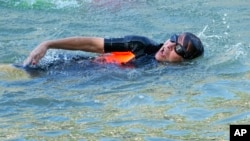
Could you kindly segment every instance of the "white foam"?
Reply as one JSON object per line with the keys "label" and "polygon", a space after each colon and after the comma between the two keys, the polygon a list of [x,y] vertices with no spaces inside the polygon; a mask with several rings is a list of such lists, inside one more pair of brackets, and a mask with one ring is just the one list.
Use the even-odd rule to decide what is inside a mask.
{"label": "white foam", "polygon": [[15,7],[18,6],[27,6],[29,8],[33,8],[37,6],[38,5],[40,6],[38,7],[47,8],[52,8],[56,9],[71,8],[80,7],[82,2],[87,2],[87,1],[71,0],[18,0],[20,1],[15,1],[14,5]]}
{"label": "white foam", "polygon": [[77,0],[54,0],[52,1],[51,1],[55,6],[57,9],[70,8],[75,7],[79,7],[80,5]]}

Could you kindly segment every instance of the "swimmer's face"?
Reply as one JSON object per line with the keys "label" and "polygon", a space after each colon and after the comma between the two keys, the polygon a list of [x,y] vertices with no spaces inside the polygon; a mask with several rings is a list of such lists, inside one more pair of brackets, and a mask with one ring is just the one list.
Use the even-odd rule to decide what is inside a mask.
{"label": "swimmer's face", "polygon": [[183,34],[179,35],[178,38],[177,43],[173,42],[170,41],[170,39],[166,41],[160,49],[155,55],[155,59],[162,62],[182,62],[184,60],[182,56],[176,53],[175,49],[178,44],[181,46],[183,46],[184,39],[185,35]]}

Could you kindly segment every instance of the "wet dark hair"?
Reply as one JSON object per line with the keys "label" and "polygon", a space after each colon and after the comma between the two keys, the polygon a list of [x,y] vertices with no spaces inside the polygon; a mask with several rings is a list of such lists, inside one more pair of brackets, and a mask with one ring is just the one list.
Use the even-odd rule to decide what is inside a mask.
{"label": "wet dark hair", "polygon": [[186,51],[187,51],[185,55],[185,58],[183,59],[193,59],[198,57],[202,55],[204,51],[204,48],[202,43],[200,39],[195,35],[189,32],[182,33],[184,34],[184,39],[183,46],[186,47]]}

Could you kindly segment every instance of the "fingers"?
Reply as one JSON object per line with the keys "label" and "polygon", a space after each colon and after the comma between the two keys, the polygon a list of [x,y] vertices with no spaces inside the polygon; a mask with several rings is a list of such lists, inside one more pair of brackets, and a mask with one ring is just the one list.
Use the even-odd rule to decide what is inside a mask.
{"label": "fingers", "polygon": [[26,67],[30,65],[36,65],[38,63],[37,59],[34,58],[36,57],[29,56],[23,63],[23,67]]}
{"label": "fingers", "polygon": [[28,58],[24,60],[23,65],[23,67],[26,67],[31,64],[31,58],[29,56]]}
{"label": "fingers", "polygon": [[34,49],[23,63],[23,65],[24,67],[30,65],[36,65],[39,61],[45,54],[47,50],[47,48],[46,44],[41,44],[39,45]]}

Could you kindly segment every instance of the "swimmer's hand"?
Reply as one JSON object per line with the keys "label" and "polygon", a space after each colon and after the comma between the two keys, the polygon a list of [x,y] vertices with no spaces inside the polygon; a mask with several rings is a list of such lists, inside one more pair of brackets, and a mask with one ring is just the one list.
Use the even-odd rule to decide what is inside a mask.
{"label": "swimmer's hand", "polygon": [[39,45],[31,52],[27,58],[23,63],[23,67],[25,67],[29,65],[37,65],[39,61],[39,59],[40,61],[42,57],[43,58],[46,53],[48,49],[48,46],[46,42],[44,42]]}

